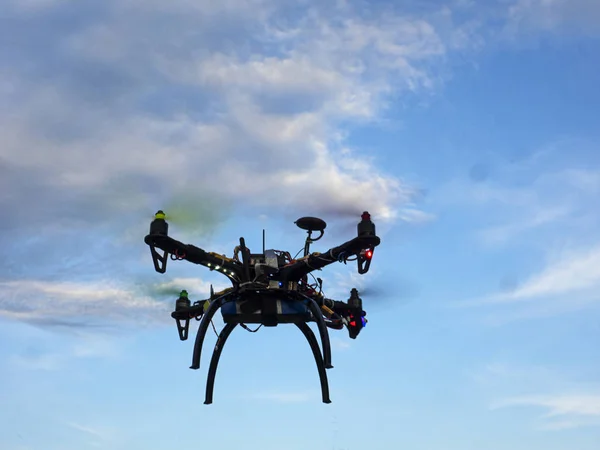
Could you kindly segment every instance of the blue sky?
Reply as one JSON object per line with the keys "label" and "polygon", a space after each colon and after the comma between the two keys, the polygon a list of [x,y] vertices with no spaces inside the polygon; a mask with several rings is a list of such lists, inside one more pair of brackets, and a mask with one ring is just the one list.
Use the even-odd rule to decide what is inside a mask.
{"label": "blue sky", "polygon": [[[404,448],[414,450],[593,450],[600,440],[599,328],[600,234],[597,200],[600,189],[599,3],[592,0],[413,1],[405,2],[294,2],[294,6],[273,0],[207,2],[8,0],[2,1],[0,55],[0,191],[2,260],[0,264],[0,448],[10,450],[40,449],[217,448],[342,450]],[[326,295],[344,300],[353,286],[363,290],[369,324],[356,341],[332,331],[334,369],[329,371],[332,405],[321,404],[316,369],[304,339],[294,327],[282,326],[252,334],[236,329],[222,356],[212,406],[202,405],[207,370],[189,371],[193,342],[180,343],[169,315],[174,299],[152,295],[152,286],[164,284],[188,289],[194,299],[206,298],[210,283],[225,287],[224,280],[190,265],[171,262],[167,275],[156,274],[143,239],[155,210],[188,211],[190,222],[170,226],[173,237],[230,256],[240,235],[254,251],[261,248],[261,229],[267,229],[267,247],[295,251],[303,246],[303,234],[292,222],[305,214],[324,218],[328,232],[315,248],[323,250],[353,237],[359,212],[370,210],[382,239],[370,272],[361,278],[353,265],[330,267],[322,273]]]}

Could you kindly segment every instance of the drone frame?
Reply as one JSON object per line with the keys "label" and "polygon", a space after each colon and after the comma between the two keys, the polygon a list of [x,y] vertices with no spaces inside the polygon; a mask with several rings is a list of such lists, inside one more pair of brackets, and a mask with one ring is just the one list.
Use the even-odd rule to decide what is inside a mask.
{"label": "drone frame", "polygon": [[[168,226],[163,212],[159,210],[144,241],[150,248],[156,272],[165,274],[169,255],[172,260],[185,260],[220,272],[230,279],[232,286],[215,296],[211,291],[211,298],[191,304],[186,295],[179,298],[175,311],[171,315],[176,321],[180,339],[185,341],[188,337],[189,323],[193,317],[200,321],[196,336],[190,369],[199,370],[204,341],[211,322],[218,311],[228,303],[236,302],[236,314],[223,314],[225,325],[218,335],[209,365],[204,404],[212,404],[214,387],[219,360],[226,341],[237,326],[251,323],[272,326],[285,323],[293,323],[298,327],[308,341],[317,366],[323,403],[331,403],[326,369],[332,368],[330,339],[327,328],[341,329],[346,325],[353,340],[363,327],[362,318],[366,314],[362,309],[362,303],[355,288],[348,303],[325,299],[320,292],[309,295],[298,290],[299,283],[312,271],[319,270],[334,262],[345,262],[354,256],[357,261],[359,274],[368,272],[374,249],[381,243],[368,213],[364,212],[358,227],[358,236],[324,253],[309,253],[309,245],[322,237],[326,224],[320,219],[309,217],[299,219],[296,223],[299,227],[308,231],[303,257],[276,268],[272,267],[267,275],[263,274],[269,281],[268,285],[256,285],[256,269],[251,267],[250,253],[242,236],[238,249],[242,254],[242,261],[206,251],[198,247],[180,242],[168,236]],[[355,313],[358,319],[351,322],[352,327],[343,319],[333,322],[325,322],[324,311],[334,314],[336,309],[340,311],[350,311],[350,318]],[[295,313],[279,313],[275,305],[276,301],[290,305],[303,303],[302,311]],[[245,313],[237,312],[240,302],[246,304],[254,302],[254,309]],[[322,351],[316,336],[307,323],[316,322],[321,342]],[[318,238],[311,237],[312,231],[320,231]],[[163,250],[161,255],[156,249]]]}

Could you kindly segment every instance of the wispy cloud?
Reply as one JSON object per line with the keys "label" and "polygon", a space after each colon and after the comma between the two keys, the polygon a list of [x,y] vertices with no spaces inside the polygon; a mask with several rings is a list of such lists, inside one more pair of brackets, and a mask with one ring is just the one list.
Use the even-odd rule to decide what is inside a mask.
{"label": "wispy cloud", "polygon": [[330,339],[332,348],[336,350],[340,350],[341,351],[349,349],[351,347],[351,343],[350,343],[348,338],[344,339],[345,338],[335,337],[331,337]]}
{"label": "wispy cloud", "polygon": [[67,370],[80,361],[88,359],[113,359],[121,357],[124,346],[124,336],[116,338],[112,334],[95,332],[86,327],[85,323],[71,330],[75,335],[77,339],[64,341],[58,338],[65,335],[42,335],[41,339],[29,341],[25,347],[21,348],[17,344],[7,360],[8,365],[17,370],[34,371],[60,371]]}
{"label": "wispy cloud", "polygon": [[[595,379],[588,383],[583,382],[579,368],[571,367],[567,368],[562,364],[558,364],[554,367],[533,364],[517,365],[501,361],[495,361],[471,373],[472,378],[485,396],[493,398],[488,407],[493,411],[504,409],[528,408],[535,414],[534,427],[544,430],[557,430],[587,426],[600,426],[600,391]],[[577,382],[574,382],[569,374],[577,374]]]}
{"label": "wispy cloud", "polygon": [[94,437],[96,438],[103,439],[105,438],[105,433],[96,428],[90,426],[84,425],[74,422],[66,422],[65,425],[76,430]]}
{"label": "wispy cloud", "polygon": [[517,321],[548,318],[583,311],[594,311],[600,309],[600,296],[597,291],[600,286],[600,275],[593,264],[597,262],[599,256],[598,247],[550,264],[540,272],[532,276],[514,289],[477,298],[453,302],[451,308],[469,308],[477,310],[484,315],[483,322],[493,326],[500,326]]}
{"label": "wispy cloud", "polygon": [[579,34],[590,36],[597,36],[600,22],[600,6],[596,0],[516,0],[508,7],[508,19],[506,31],[513,35],[519,36],[539,34],[541,32]]}
{"label": "wispy cloud", "polygon": [[[432,195],[435,205],[449,206],[469,217],[471,234],[479,245],[494,249],[514,248],[526,245],[530,247],[545,248],[565,244],[587,246],[591,240],[600,241],[600,235],[595,225],[600,218],[597,208],[591,207],[600,193],[600,160],[594,156],[597,142],[581,139],[561,139],[557,138],[521,160],[515,161],[499,155],[490,155],[483,166],[489,168],[490,176],[473,178],[472,170],[454,178]],[[569,158],[565,161],[564,154],[569,153]]]}
{"label": "wispy cloud", "polygon": [[168,6],[154,1],[61,2],[47,1],[9,2],[5,11],[11,18],[5,31],[14,38],[5,45],[5,70],[0,72],[0,104],[2,130],[0,156],[0,209],[10,212],[0,224],[0,244],[14,257],[0,262],[3,280],[0,307],[4,316],[31,321],[72,321],[89,316],[124,317],[136,310],[150,320],[165,313],[165,307],[108,282],[125,273],[132,277],[144,249],[141,242],[151,216],[159,207],[186,216],[185,236],[216,233],[229,215],[240,212],[296,217],[299,211],[309,215],[346,216],[369,210],[379,223],[401,221],[417,225],[434,219],[432,213],[420,210],[421,188],[384,169],[376,158],[348,145],[346,125],[353,123],[377,123],[388,109],[388,95],[436,90],[448,54],[461,46],[456,42],[448,46],[444,41],[462,21],[436,7],[414,14],[381,7],[364,9],[343,2],[292,7],[271,0],[212,2],[173,1]]}
{"label": "wispy cloud", "polygon": [[527,407],[543,409],[547,412],[540,417],[542,429],[555,430],[559,430],[575,428],[587,426],[600,426],[600,395],[594,394],[562,394],[560,395],[539,395],[508,398],[497,402],[492,405],[492,409],[520,407]]}
{"label": "wispy cloud", "polygon": [[[174,301],[176,297],[176,289],[191,289],[195,286],[207,287],[197,280],[177,279],[166,283],[158,284],[151,288],[143,286],[136,290],[133,286],[120,287],[109,279],[98,282],[59,282],[31,280],[0,281],[1,292],[0,299],[0,315],[41,325],[83,327],[106,326],[120,322],[135,321],[139,327],[164,324],[170,319],[171,303],[157,300],[156,296],[168,298],[160,293],[164,290],[173,292],[169,298]],[[156,289],[154,296],[149,293]]]}
{"label": "wispy cloud", "polygon": [[518,237],[525,233],[556,222],[569,216],[572,211],[569,207],[564,207],[560,206],[555,208],[551,207],[544,209],[532,210],[521,220],[497,226],[493,226],[482,230],[478,233],[483,243],[487,245],[494,246],[505,244],[513,238]]}
{"label": "wispy cloud", "polygon": [[597,293],[600,286],[600,245],[592,248],[587,248],[578,252],[571,253],[551,263],[540,272],[532,276],[513,291],[493,295],[481,299],[462,303],[465,305],[476,305],[503,304],[538,301],[542,302],[552,300],[559,297],[565,301],[573,301],[574,296],[584,296],[594,300],[600,299]]}

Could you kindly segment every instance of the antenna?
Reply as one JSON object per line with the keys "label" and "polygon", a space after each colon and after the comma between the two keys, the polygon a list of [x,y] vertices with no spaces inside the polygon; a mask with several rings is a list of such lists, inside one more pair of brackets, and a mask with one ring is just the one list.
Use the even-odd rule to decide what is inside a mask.
{"label": "antenna", "polygon": [[263,254],[265,254],[265,229],[262,230],[263,236]]}

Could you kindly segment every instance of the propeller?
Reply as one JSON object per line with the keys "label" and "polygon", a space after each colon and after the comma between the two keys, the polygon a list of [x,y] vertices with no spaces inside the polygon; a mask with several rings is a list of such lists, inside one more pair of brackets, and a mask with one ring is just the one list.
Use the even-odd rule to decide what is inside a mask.
{"label": "propeller", "polygon": [[146,291],[149,296],[158,299],[175,299],[179,297],[181,291],[185,289],[185,286],[178,286],[174,284],[160,284],[156,285],[151,285],[142,290]]}
{"label": "propeller", "polygon": [[359,295],[363,301],[363,307],[368,310],[376,310],[384,308],[388,309],[398,306],[407,304],[415,300],[418,292],[417,286],[413,283],[406,280],[396,279],[394,282],[378,283],[371,281],[367,283],[356,286]]}
{"label": "propeller", "polygon": [[[158,210],[163,211],[165,219],[170,226],[176,228],[178,233],[186,233],[196,235],[206,235],[217,229],[218,225],[224,221],[225,217],[225,208],[223,203],[213,198],[183,193],[183,194],[174,195],[156,205],[156,209],[151,213],[153,214]],[[154,215],[148,217],[149,221],[154,220]]]}
{"label": "propeller", "polygon": [[[146,277],[140,277],[135,283],[135,290],[143,295],[159,301],[165,301],[170,302],[175,300],[179,297],[182,290],[186,290],[189,294],[190,299],[197,300],[209,298],[213,298],[215,294],[215,289],[213,285],[201,280],[197,278],[174,278],[170,280],[158,283]],[[217,290],[226,289],[226,285],[217,284]]]}

